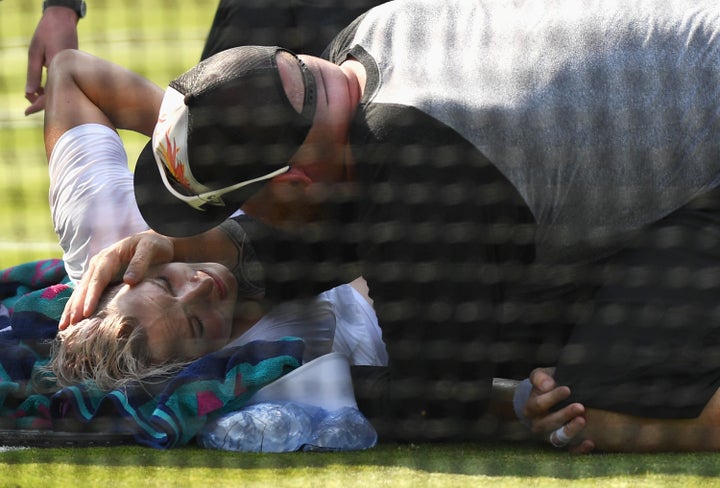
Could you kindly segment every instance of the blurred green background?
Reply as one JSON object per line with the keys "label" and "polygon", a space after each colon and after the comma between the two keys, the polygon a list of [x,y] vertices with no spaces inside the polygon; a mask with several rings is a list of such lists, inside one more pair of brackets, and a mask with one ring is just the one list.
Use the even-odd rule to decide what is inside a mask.
{"label": "blurred green background", "polygon": [[[28,47],[41,13],[41,0],[0,0],[0,268],[36,259],[62,256],[49,217],[47,164],[42,139],[43,114],[23,115],[28,102],[24,98]],[[78,23],[80,49],[110,60],[138,72],[164,87],[171,80],[197,62],[219,0],[125,0],[121,2],[106,0],[88,0],[88,16]],[[123,131],[122,135],[130,161],[133,162],[146,140],[141,136]]]}

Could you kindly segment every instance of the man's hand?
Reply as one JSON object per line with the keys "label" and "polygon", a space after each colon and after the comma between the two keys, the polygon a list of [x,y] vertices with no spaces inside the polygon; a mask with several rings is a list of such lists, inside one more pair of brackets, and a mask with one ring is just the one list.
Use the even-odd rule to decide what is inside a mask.
{"label": "man's hand", "polygon": [[66,49],[78,49],[78,41],[77,27],[78,19],[77,15],[72,9],[64,7],[47,7],[37,26],[29,47],[28,56],[27,77],[25,91],[25,97],[31,104],[25,111],[25,116],[44,110],[44,88],[42,84],[43,69],[49,65],[53,57],[59,52]]}
{"label": "man's hand", "polygon": [[548,368],[537,368],[530,374],[530,380],[532,387],[529,397],[523,408],[523,414],[530,425],[532,432],[540,435],[557,447],[569,445],[570,452],[577,454],[590,453],[594,448],[594,444],[591,440],[582,438],[582,432],[586,424],[584,405],[577,403],[573,403],[555,411],[550,411],[554,406],[570,397],[570,389],[565,386],[557,386],[552,375],[553,370]]}
{"label": "man's hand", "polygon": [[151,231],[146,231],[126,238],[105,249],[93,257],[86,272],[66,305],[59,323],[59,329],[62,330],[75,323],[89,316],[94,312],[105,289],[112,282],[121,280],[130,285],[134,285],[142,281],[150,265],[172,262],[174,255],[174,247],[172,239]]}

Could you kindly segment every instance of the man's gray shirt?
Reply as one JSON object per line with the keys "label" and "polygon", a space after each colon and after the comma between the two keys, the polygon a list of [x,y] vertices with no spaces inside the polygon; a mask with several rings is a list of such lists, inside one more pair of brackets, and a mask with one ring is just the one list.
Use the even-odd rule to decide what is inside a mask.
{"label": "man's gray shirt", "polygon": [[720,3],[715,0],[462,0],[432,0],[400,0],[372,9],[358,24],[345,53],[353,49],[365,51],[378,66],[377,86],[369,85],[362,103],[404,105],[418,109],[457,131],[496,165],[523,197],[538,224],[536,242],[538,258],[551,262],[566,262],[598,255],[620,242],[622,235],[662,218],[720,182]]}

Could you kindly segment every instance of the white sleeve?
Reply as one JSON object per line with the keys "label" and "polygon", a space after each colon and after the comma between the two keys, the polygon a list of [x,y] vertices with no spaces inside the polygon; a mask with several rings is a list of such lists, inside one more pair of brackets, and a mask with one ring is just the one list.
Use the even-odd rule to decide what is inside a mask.
{"label": "white sleeve", "polygon": [[135,204],[132,174],[128,166],[127,156],[118,133],[108,127],[98,124],[85,124],[70,129],[59,138],[49,159],[49,172],[50,178],[49,201],[54,228],[64,253],[65,267],[71,279],[76,282],[81,278],[91,257],[104,248],[132,234],[148,229]]}
{"label": "white sleeve", "polygon": [[302,338],[307,346],[302,361],[306,362],[331,352],[338,352],[347,357],[351,365],[388,366],[388,355],[376,314],[369,302],[350,285],[345,284],[324,292],[313,303],[302,303],[288,302],[277,305],[241,336],[230,343],[227,347],[237,346],[256,340],[275,340],[289,336]]}
{"label": "white sleeve", "polygon": [[316,299],[310,303],[294,302],[285,302],[275,306],[256,323],[238,338],[231,342],[227,347],[242,345],[257,340],[277,340],[286,337],[299,337],[306,343],[302,361],[306,362],[329,353],[333,351],[333,339],[335,335],[336,319],[333,310],[333,305],[325,300]]}
{"label": "white sleeve", "polygon": [[322,293],[319,297],[333,304],[333,309],[336,319],[336,326],[333,347],[333,352],[339,352],[348,357],[351,365],[388,366],[388,355],[376,314],[373,308],[363,296],[349,284],[344,284]]}

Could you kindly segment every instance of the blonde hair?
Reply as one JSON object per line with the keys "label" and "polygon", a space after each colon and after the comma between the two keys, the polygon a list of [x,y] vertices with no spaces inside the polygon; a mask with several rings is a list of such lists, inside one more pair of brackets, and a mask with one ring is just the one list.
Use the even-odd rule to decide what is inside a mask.
{"label": "blonde hair", "polygon": [[117,285],[106,290],[95,314],[88,318],[58,333],[52,345],[51,357],[47,365],[39,369],[35,377],[36,386],[41,390],[52,391],[68,386],[92,381],[101,391],[109,391],[124,387],[130,383],[139,382],[145,384],[162,382],[179,370],[187,361],[156,364],[152,362],[146,334],[135,317],[122,315],[113,304],[112,300],[122,285]]}

